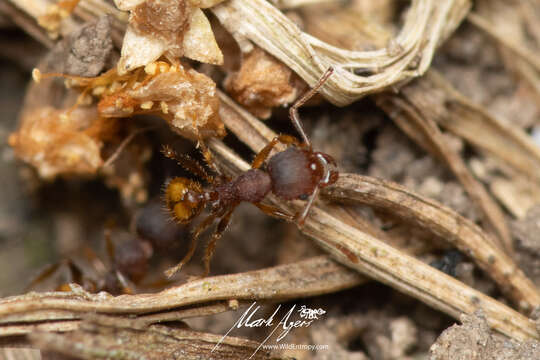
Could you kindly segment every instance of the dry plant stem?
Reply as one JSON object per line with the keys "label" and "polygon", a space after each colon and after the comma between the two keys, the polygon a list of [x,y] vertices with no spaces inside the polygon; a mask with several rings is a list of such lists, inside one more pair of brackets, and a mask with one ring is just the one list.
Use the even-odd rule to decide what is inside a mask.
{"label": "dry plant stem", "polygon": [[[225,27],[237,40],[242,50],[246,52],[250,50],[253,42],[283,62],[292,69],[310,85],[315,84],[322,74],[332,64],[337,71],[321,90],[322,94],[335,104],[346,105],[368,94],[396,86],[408,80],[421,75],[428,69],[436,47],[450,35],[466,16],[471,6],[471,0],[412,0],[402,29],[386,48],[370,51],[350,51],[334,47],[318,39],[300,31],[297,26],[278,9],[265,0],[228,0],[211,9]],[[112,12],[117,21],[114,26],[120,31],[127,21],[125,14],[111,10],[110,6],[101,0],[89,0],[75,8],[75,13],[83,17],[103,15],[107,12]],[[8,0],[35,19],[45,14],[47,7],[50,3],[46,0]],[[59,32],[65,35],[75,29],[76,23],[69,17],[60,24]],[[371,70],[372,76],[354,75],[354,69]]]}
{"label": "dry plant stem", "polygon": [[502,211],[483,186],[473,176],[459,155],[449,147],[442,133],[433,119],[425,115],[422,110],[409,103],[403,95],[387,95],[383,94],[375,97],[376,102],[394,121],[404,132],[422,147],[444,161],[459,180],[483,215],[485,224],[495,234],[498,241],[494,244],[500,247],[509,254],[513,254],[512,239]]}
{"label": "dry plant stem", "polygon": [[422,197],[397,184],[364,176],[349,174],[344,174],[335,186],[327,189],[324,194],[334,200],[346,202],[360,203],[386,210],[408,222],[414,223],[427,228],[439,236],[449,241],[469,256],[497,282],[505,293],[516,301],[523,307],[532,309],[540,304],[540,296],[535,286],[522,272],[505,253],[493,245],[486,235],[474,224],[450,210],[431,200]]}
{"label": "dry plant stem", "polygon": [[469,13],[467,18],[472,24],[481,29],[494,38],[494,39],[503,44],[534,67],[538,71],[540,71],[540,58],[537,54],[530,50],[525,46],[515,41],[515,39],[509,37],[505,34],[498,31],[496,26],[492,25],[488,19],[479,14],[473,13]]}
{"label": "dry plant stem", "polygon": [[[214,349],[215,345],[221,340],[222,336],[218,335],[156,325],[145,328],[139,327],[137,322],[115,317],[95,316],[86,317],[78,330],[65,334],[45,333],[41,332],[31,333],[28,337],[32,344],[43,350],[55,351],[65,355],[86,359],[161,359],[166,358],[199,359],[203,358],[230,359],[249,358],[259,346],[257,342],[234,337],[226,337],[221,344]],[[258,351],[252,359],[279,359],[276,355],[268,351]]]}
{"label": "dry plant stem", "polygon": [[[533,338],[539,338],[534,322],[508,307],[488,296],[467,286],[455,279],[361,231],[348,225],[316,206],[312,210],[301,231],[315,240],[316,243],[329,252],[332,257],[341,263],[390,286],[458,319],[461,313],[471,314],[478,308],[483,308],[491,328],[520,341]],[[218,140],[212,140],[210,144],[226,169],[234,169],[238,172],[247,170],[250,166],[236,155]],[[342,195],[342,190],[362,184],[353,174],[343,174],[336,186],[330,187],[328,191],[335,199],[343,200],[350,197],[348,193]],[[529,282],[528,294],[519,294],[519,298],[525,298],[522,304],[528,306],[540,304],[539,296]],[[274,204],[284,211],[291,213],[300,208],[299,204],[293,208],[288,204],[274,200]],[[521,279],[523,275],[512,263],[511,270],[515,272],[507,274],[510,278]],[[443,208],[453,216],[454,222],[467,221],[449,210]],[[499,249],[493,248],[506,260],[511,261]],[[386,203],[381,207],[392,210],[391,204]],[[414,212],[413,219],[418,221],[419,215]],[[463,227],[457,227],[452,223],[454,229],[459,231]],[[444,223],[441,230],[447,230],[445,226],[451,225]],[[346,181],[353,177],[351,186]],[[426,219],[430,214],[423,214],[422,219]],[[453,231],[452,236],[461,236]],[[411,211],[408,207],[403,211]],[[369,203],[363,200],[364,205]],[[533,300],[530,304],[527,300]]]}
{"label": "dry plant stem", "polygon": [[[427,70],[436,47],[452,33],[469,11],[471,2],[467,0],[412,0],[400,33],[385,48],[372,51],[349,51],[332,46],[299,30],[297,26],[266,0],[229,0],[211,9],[224,26],[237,40],[243,52],[248,52],[252,47],[251,41],[280,60],[293,70],[312,87],[331,64],[337,71],[321,90],[324,96],[332,102],[339,105],[346,105],[368,94],[380,91],[421,75]],[[369,76],[354,75],[354,69],[372,70],[373,75]]]}
{"label": "dry plant stem", "polygon": [[[214,301],[234,299],[243,300],[278,301],[330,293],[355,286],[365,280],[361,275],[338,264],[327,257],[317,257],[304,261],[251,272],[200,279],[153,294],[125,295],[113,297],[105,293],[90,294],[80,289],[75,292],[30,293],[23,295],[0,299],[0,336],[9,336],[31,331],[37,323],[44,323],[48,320],[58,321],[56,331],[62,331],[61,326],[73,327],[72,320],[80,318],[82,313],[91,312],[113,314],[140,314],[143,322],[172,320],[167,312],[183,313],[179,309],[195,304],[199,306]],[[185,317],[197,310],[184,310]],[[147,319],[144,314],[149,314]]]}
{"label": "dry plant stem", "polygon": [[[504,292],[524,309],[532,309],[540,304],[540,294],[532,283],[505,253],[494,245],[494,240],[486,234],[479,228],[453,211],[433,201],[426,199],[403,188],[396,184],[388,183],[392,185],[385,188],[380,188],[379,191],[385,190],[386,199],[381,200],[369,198],[362,200],[362,204],[379,208],[393,213],[399,209],[403,212],[404,219],[432,231],[446,240],[469,255],[483,270],[496,281]],[[257,152],[265,145],[262,137],[270,141],[276,135],[261,122],[245,111],[240,111],[230,100],[226,101],[226,95],[221,94],[222,103],[220,114],[226,126],[243,142]],[[227,149],[222,147],[218,141],[212,141],[211,144],[215,150],[219,150],[220,155],[228,154]],[[404,194],[408,194],[410,208],[399,207],[399,200],[403,198]],[[379,181],[368,177],[363,177],[367,183]],[[234,160],[234,156],[229,156],[229,162]],[[337,189],[328,191],[339,191],[335,186],[330,189]],[[242,164],[237,162],[237,169]],[[391,199],[398,199],[395,204]],[[417,206],[422,205],[421,211]],[[396,190],[392,191],[394,185]]]}
{"label": "dry plant stem", "polygon": [[9,18],[12,21],[18,26],[20,27],[31,36],[42,44],[50,50],[54,45],[54,41],[49,38],[45,32],[35,21],[31,16],[23,10],[13,4],[3,0],[0,4],[0,12],[6,14]]}
{"label": "dry plant stem", "polygon": [[417,108],[421,109],[425,116],[433,119],[442,127],[472,144],[491,153],[527,176],[540,180],[540,149],[525,132],[500,120],[477,105],[472,103],[454,88],[437,71],[431,70],[424,77],[402,89],[402,94]]}

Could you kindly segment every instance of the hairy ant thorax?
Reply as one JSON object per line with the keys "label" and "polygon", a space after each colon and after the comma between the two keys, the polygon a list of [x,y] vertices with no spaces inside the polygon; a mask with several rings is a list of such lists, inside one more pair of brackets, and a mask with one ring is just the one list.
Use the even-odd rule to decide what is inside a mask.
{"label": "hairy ant thorax", "polygon": [[[193,229],[191,246],[183,260],[176,266],[166,271],[167,276],[171,276],[190,260],[195,250],[198,236],[215,221],[218,220],[218,224],[206,249],[204,259],[206,276],[209,272],[209,263],[217,241],[225,230],[236,206],[242,202],[250,202],[269,215],[290,221],[302,226],[320,189],[335,183],[339,175],[335,160],[328,154],[313,151],[311,144],[299,120],[297,109],[313,96],[334,71],[330,68],[319,81],[316,86],[296,102],[290,109],[290,117],[293,124],[303,138],[302,144],[292,136],[280,135],[275,138],[257,154],[252,163],[251,169],[233,179],[221,174],[214,164],[210,152],[200,138],[199,143],[207,165],[213,170],[216,176],[210,176],[202,165],[185,155],[178,155],[167,145],[161,150],[165,156],[175,160],[188,171],[206,181],[209,185],[204,187],[197,181],[179,177],[172,179],[165,187],[165,204],[176,221],[185,224],[191,222],[207,206],[210,214]],[[277,208],[261,202],[270,193],[284,200],[308,200],[302,211],[292,216],[283,212]],[[289,145],[287,149],[270,157],[270,153],[278,143]],[[266,169],[260,169],[268,158]]]}

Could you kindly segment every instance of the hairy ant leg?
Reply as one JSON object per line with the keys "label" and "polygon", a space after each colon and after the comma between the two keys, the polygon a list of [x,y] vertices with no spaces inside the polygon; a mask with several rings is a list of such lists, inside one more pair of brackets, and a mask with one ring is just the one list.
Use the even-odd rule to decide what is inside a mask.
{"label": "hairy ant leg", "polygon": [[225,179],[229,178],[222,174],[222,173],[215,164],[211,153],[209,149],[206,145],[201,135],[197,124],[194,118],[192,121],[192,127],[196,133],[197,139],[197,147],[199,147],[202,154],[207,164],[212,170],[216,174],[217,174],[219,178]]}
{"label": "hairy ant leg", "polygon": [[334,71],[332,67],[329,67],[319,80],[316,85],[293,104],[289,109],[289,115],[292,122],[294,126],[303,139],[304,144],[307,148],[311,149],[311,143],[304,130],[299,117],[298,113],[298,109],[312,97],[313,97],[327,80]]}
{"label": "hairy ant leg", "polygon": [[202,277],[206,277],[210,271],[210,261],[213,255],[217,242],[221,237],[223,233],[226,229],[231,219],[232,214],[235,208],[231,208],[220,220],[215,231],[212,236],[206,247],[204,256],[203,260],[204,260],[205,271]]}
{"label": "hairy ant leg", "polygon": [[190,246],[187,253],[181,261],[176,265],[170,268],[165,271],[165,275],[169,278],[179,271],[187,262],[189,262],[195,252],[197,245],[198,239],[201,233],[205,231],[220,215],[219,213],[213,213],[206,218],[192,231],[191,238]]}
{"label": "hairy ant leg", "polygon": [[161,151],[163,155],[170,159],[174,160],[187,171],[205,180],[210,183],[214,183],[214,180],[199,163],[192,158],[184,154],[180,155],[175,152],[170,146],[164,145]]}

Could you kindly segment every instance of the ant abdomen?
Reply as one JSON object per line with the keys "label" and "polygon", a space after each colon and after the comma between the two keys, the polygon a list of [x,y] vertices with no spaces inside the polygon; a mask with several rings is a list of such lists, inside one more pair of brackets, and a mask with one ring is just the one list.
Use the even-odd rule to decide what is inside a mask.
{"label": "ant abdomen", "polygon": [[203,190],[201,184],[186,178],[176,177],[167,184],[165,195],[165,200],[168,208],[174,216],[177,221],[183,224],[187,224],[203,210],[205,203],[203,196]]}

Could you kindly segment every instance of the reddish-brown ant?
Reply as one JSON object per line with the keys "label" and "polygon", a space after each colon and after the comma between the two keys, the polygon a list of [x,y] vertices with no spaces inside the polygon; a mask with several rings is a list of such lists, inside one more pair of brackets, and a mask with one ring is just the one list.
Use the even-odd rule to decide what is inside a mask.
{"label": "reddish-brown ant", "polygon": [[[221,174],[214,164],[211,156],[203,141],[199,139],[201,149],[207,163],[218,176],[210,176],[200,164],[187,156],[177,154],[169,147],[165,146],[162,151],[165,156],[175,160],[184,168],[207,182],[210,186],[205,189],[199,182],[181,177],[174,178],[167,184],[165,192],[165,202],[173,217],[182,224],[190,223],[208,205],[210,213],[193,231],[191,244],[187,254],[181,262],[165,272],[169,277],[178,271],[193,255],[199,235],[215,221],[220,220],[207,246],[204,257],[205,277],[209,272],[209,264],[217,242],[226,228],[237,205],[243,202],[250,202],[269,215],[296,222],[299,226],[302,226],[320,189],[336,182],[338,178],[337,166],[333,158],[327,154],[313,151],[310,141],[304,131],[298,116],[298,108],[313,96],[334,71],[330,67],[314,87],[297,101],[290,109],[290,118],[293,124],[302,137],[304,143],[299,143],[294,137],[286,135],[277,136],[257,154],[249,170],[233,179]],[[302,211],[292,216],[284,213],[277,208],[261,202],[269,192],[284,200],[292,200],[297,199],[308,200]],[[292,146],[270,158],[265,171],[260,168],[278,143]]]}

